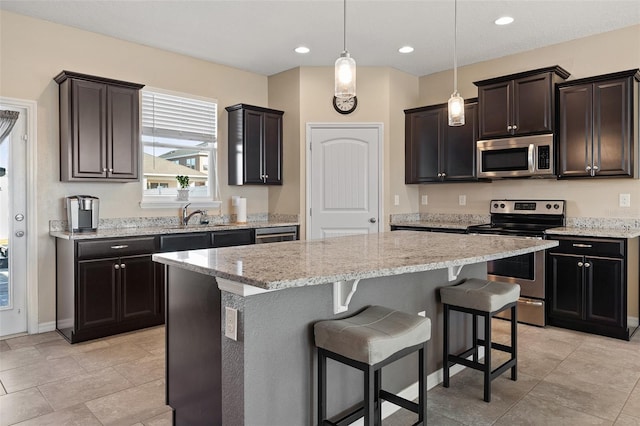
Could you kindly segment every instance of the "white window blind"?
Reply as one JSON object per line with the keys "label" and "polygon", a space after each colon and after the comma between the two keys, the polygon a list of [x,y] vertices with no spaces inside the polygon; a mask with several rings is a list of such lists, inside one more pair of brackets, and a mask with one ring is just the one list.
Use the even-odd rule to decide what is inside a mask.
{"label": "white window blind", "polygon": [[217,111],[217,103],[199,99],[180,97],[164,93],[142,90],[142,135],[199,141],[210,143],[216,143]]}

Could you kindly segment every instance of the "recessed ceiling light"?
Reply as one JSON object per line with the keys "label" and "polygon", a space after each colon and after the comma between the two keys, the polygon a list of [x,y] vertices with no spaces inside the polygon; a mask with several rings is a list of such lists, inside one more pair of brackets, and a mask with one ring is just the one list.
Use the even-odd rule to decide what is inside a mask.
{"label": "recessed ceiling light", "polygon": [[308,47],[304,46],[298,46],[300,47],[296,47],[294,50],[296,53],[305,54],[310,52],[310,50]]}
{"label": "recessed ceiling light", "polygon": [[399,47],[399,52],[402,53],[410,53],[414,51],[414,48],[410,46],[404,46],[400,48]]}
{"label": "recessed ceiling light", "polygon": [[506,25],[511,24],[514,20],[515,19],[509,16],[504,16],[499,18],[494,21],[496,25]]}

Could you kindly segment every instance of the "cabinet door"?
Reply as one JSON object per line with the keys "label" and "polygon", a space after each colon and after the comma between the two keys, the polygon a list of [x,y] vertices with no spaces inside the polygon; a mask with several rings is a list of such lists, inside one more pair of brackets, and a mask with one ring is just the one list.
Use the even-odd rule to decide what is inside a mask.
{"label": "cabinet door", "polygon": [[144,317],[153,317],[160,315],[160,295],[156,285],[155,274],[155,265],[151,258],[151,254],[142,256],[133,256],[120,258],[120,277],[121,299],[121,321],[140,319]]}
{"label": "cabinet door", "polygon": [[552,94],[554,89],[552,83],[551,74],[541,74],[514,80],[513,91],[513,120],[511,124],[514,126],[513,135],[519,135],[537,133],[547,133],[553,131]]}
{"label": "cabinet door", "polygon": [[270,184],[282,184],[282,116],[277,114],[265,113],[264,116],[264,165],[265,183]]}
{"label": "cabinet door", "polygon": [[107,163],[106,158],[106,129],[107,85],[81,80],[72,80],[72,97],[71,101],[72,117],[72,178],[106,178]]}
{"label": "cabinet door", "polygon": [[118,324],[118,296],[117,287],[119,272],[115,267],[119,262],[117,258],[98,260],[78,261],[77,288],[77,331],[93,327],[102,327]]}
{"label": "cabinet door", "polygon": [[632,108],[632,101],[629,89],[630,79],[620,79],[606,82],[595,83],[593,91],[593,133],[594,165],[598,167],[596,175],[609,176],[631,176],[633,172],[631,144],[632,138],[631,114]]}
{"label": "cabinet door", "polygon": [[[446,174],[445,180],[473,180],[476,175],[476,146],[478,130],[477,125],[477,113],[478,103],[465,104],[465,126],[450,126],[443,124],[445,134],[440,149],[442,157],[442,164],[441,171]],[[443,119],[448,117],[443,112]]]}
{"label": "cabinet door", "polygon": [[558,94],[559,115],[558,144],[559,148],[558,173],[559,177],[569,177],[590,176],[586,168],[592,164],[592,84],[561,87]]}
{"label": "cabinet door", "polygon": [[122,179],[138,179],[139,130],[139,100],[138,90],[112,86],[108,86],[107,123],[107,159],[108,177]]}
{"label": "cabinet door", "polygon": [[264,146],[263,141],[263,127],[264,113],[246,110],[244,112],[243,134],[244,140],[244,183],[263,183],[262,177],[264,173],[263,170],[263,163],[264,155],[263,150]]}
{"label": "cabinet door", "polygon": [[438,176],[439,170],[439,144],[442,137],[442,108],[434,109],[407,114],[405,118],[405,183],[417,183],[435,181],[441,180]]}
{"label": "cabinet door", "polygon": [[552,253],[549,255],[550,269],[548,288],[550,292],[551,300],[549,313],[550,317],[582,319],[583,315],[584,296],[583,283],[583,267],[578,264],[583,261],[583,256],[567,255]]}
{"label": "cabinet door", "polygon": [[592,321],[602,324],[617,326],[623,326],[623,301],[625,300],[623,292],[624,285],[623,276],[623,259],[594,258],[587,257],[584,264],[585,266],[586,304],[586,320]]}
{"label": "cabinet door", "polygon": [[512,123],[512,111],[513,81],[506,81],[479,87],[478,89],[479,105],[479,123],[480,139],[488,139],[503,136],[510,135],[510,131],[508,128]]}

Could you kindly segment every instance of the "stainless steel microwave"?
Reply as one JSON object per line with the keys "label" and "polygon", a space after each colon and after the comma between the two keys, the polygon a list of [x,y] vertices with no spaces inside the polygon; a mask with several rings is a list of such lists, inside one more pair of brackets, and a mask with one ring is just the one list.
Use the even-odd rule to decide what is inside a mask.
{"label": "stainless steel microwave", "polygon": [[479,178],[539,177],[552,177],[554,173],[554,139],[552,133],[543,135],[525,136],[522,137],[477,141],[477,173]]}

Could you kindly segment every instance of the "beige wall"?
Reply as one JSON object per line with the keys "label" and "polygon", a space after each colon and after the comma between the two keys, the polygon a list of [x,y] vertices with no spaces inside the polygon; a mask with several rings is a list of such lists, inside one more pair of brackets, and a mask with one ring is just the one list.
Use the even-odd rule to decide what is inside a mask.
{"label": "beige wall", "polygon": [[[567,181],[545,180],[506,180],[483,184],[471,183],[420,185],[420,193],[428,196],[428,206],[420,206],[421,212],[433,212],[488,213],[488,200],[495,198],[555,198],[568,200],[567,213],[569,217],[613,217],[636,218],[640,216],[640,180],[624,179],[582,179]],[[477,96],[477,88],[473,85],[474,81],[555,65],[560,65],[571,73],[570,80],[640,67],[640,25],[615,31],[467,66],[460,68],[458,87],[463,97],[470,98]],[[420,78],[420,90],[418,106],[446,102],[452,91],[452,70]],[[618,193],[631,193],[631,208],[618,208]],[[467,206],[458,206],[458,195],[467,195]],[[639,161],[638,152],[635,160]]]}
{"label": "beige wall", "polygon": [[219,171],[223,208],[228,212],[230,195],[247,196],[249,213],[265,212],[269,209],[268,189],[254,186],[240,187],[227,187],[227,114],[223,107],[240,102],[266,106],[268,102],[268,84],[267,77],[72,28],[1,11],[0,16],[0,96],[38,101],[37,143],[38,245],[39,319],[40,324],[55,320],[55,248],[53,238],[48,236],[48,220],[64,218],[63,197],[80,193],[98,196],[101,200],[101,218],[177,215],[179,209],[164,209],[142,210],[138,205],[141,195],[141,183],[63,183],[59,181],[58,85],[52,80],[62,69],[140,83],[159,88],[218,99],[219,108]]}

